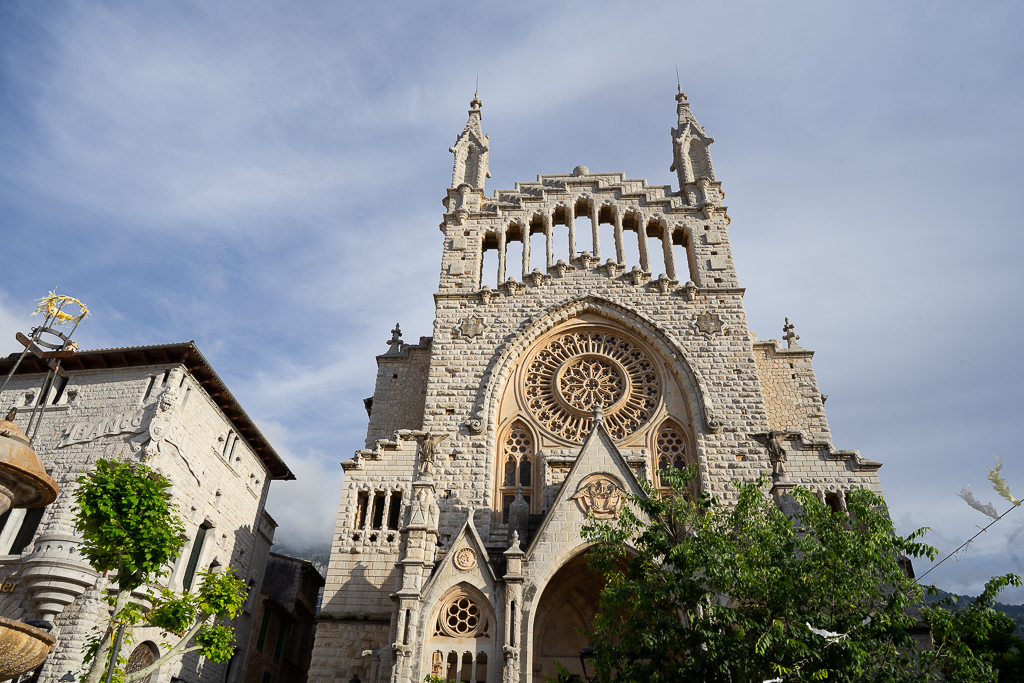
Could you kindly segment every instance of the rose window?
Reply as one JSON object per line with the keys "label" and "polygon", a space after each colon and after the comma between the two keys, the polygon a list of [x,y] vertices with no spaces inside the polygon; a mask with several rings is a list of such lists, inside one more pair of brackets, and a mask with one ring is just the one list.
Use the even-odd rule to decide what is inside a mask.
{"label": "rose window", "polygon": [[555,435],[571,441],[580,442],[593,430],[593,409],[599,402],[603,409],[605,424],[613,438],[622,439],[637,431],[650,420],[657,406],[660,393],[660,383],[653,363],[646,352],[635,342],[618,334],[600,331],[579,331],[563,334],[550,341],[528,361],[524,384],[527,407],[536,419]]}
{"label": "rose window", "polygon": [[479,607],[469,597],[462,595],[448,602],[439,614],[434,635],[445,635],[451,637],[487,637],[487,621],[483,616]]}
{"label": "rose window", "polygon": [[561,394],[572,407],[585,411],[592,410],[596,404],[612,406],[625,392],[625,383],[621,375],[611,363],[599,357],[585,357],[571,362],[561,374],[559,381],[559,390]]}

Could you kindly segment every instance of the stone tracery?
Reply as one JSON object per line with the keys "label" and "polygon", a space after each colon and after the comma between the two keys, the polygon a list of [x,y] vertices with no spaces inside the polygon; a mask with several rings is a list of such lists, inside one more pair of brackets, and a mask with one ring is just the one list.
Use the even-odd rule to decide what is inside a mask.
{"label": "stone tracery", "polygon": [[592,409],[599,401],[604,408],[606,425],[613,438],[622,439],[636,432],[650,420],[658,403],[661,392],[660,381],[653,362],[646,351],[637,343],[618,333],[597,329],[585,329],[559,335],[546,344],[528,361],[526,374],[523,381],[528,410],[544,427],[559,437],[581,443],[592,429]]}

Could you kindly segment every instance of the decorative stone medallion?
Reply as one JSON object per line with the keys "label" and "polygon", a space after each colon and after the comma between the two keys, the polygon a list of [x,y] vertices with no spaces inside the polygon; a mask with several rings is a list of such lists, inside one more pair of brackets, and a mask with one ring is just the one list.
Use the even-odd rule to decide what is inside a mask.
{"label": "decorative stone medallion", "polygon": [[468,571],[474,568],[477,563],[477,559],[475,551],[471,548],[467,547],[463,547],[456,552],[453,560],[456,567],[462,571]]}
{"label": "decorative stone medallion", "polygon": [[472,338],[482,333],[486,328],[484,320],[478,316],[472,316],[464,319],[458,324],[458,330],[463,337]]}
{"label": "decorative stone medallion", "polygon": [[723,327],[723,323],[717,314],[708,312],[703,312],[696,316],[696,324],[698,329],[704,334],[709,335],[720,333]]}
{"label": "decorative stone medallion", "polygon": [[593,428],[593,407],[599,402],[604,410],[604,422],[613,438],[622,439],[637,431],[650,420],[657,406],[661,391],[659,378],[652,360],[638,343],[617,333],[600,330],[584,330],[562,334],[547,342],[527,363],[523,389],[528,409],[541,424],[557,436],[575,442],[582,442]]}
{"label": "decorative stone medallion", "polygon": [[617,517],[619,509],[626,494],[626,491],[619,480],[610,474],[602,473],[596,473],[589,476],[580,481],[575,494],[571,497],[577,504],[583,514],[591,514],[598,519],[612,519]]}

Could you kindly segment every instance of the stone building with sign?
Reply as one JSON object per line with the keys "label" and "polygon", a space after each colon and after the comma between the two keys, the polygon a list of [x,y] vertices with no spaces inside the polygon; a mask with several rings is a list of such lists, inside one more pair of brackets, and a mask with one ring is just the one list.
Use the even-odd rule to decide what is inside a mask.
{"label": "stone building with sign", "polygon": [[[3,413],[14,407],[14,423],[24,431],[34,411],[39,424],[33,447],[60,488],[58,499],[47,508],[11,510],[0,518],[0,616],[18,620],[39,619],[50,621],[57,645],[42,667],[38,681],[56,681],[68,672],[81,672],[84,641],[109,612],[104,597],[108,579],[97,575],[79,553],[82,540],[75,532],[73,503],[76,480],[101,458],[122,458],[145,463],[170,479],[173,499],[185,521],[187,541],[170,574],[167,585],[178,592],[196,589],[200,571],[231,568],[250,588],[249,601],[234,623],[239,643],[246,644],[276,524],[264,510],[271,480],[295,478],[193,343],[76,352],[61,361],[66,375],[44,386],[45,366],[31,355],[22,362],[0,396]],[[203,661],[196,652],[177,659],[150,675],[149,682],[228,683],[241,680],[244,646],[230,665]],[[156,628],[136,630],[128,667],[137,671],[160,655],[162,639]],[[16,361],[13,357],[0,360],[0,376],[6,376]]]}
{"label": "stone building with sign", "polygon": [[578,651],[587,644],[575,629],[591,626],[602,581],[586,567],[586,549],[578,534],[587,517],[614,518],[627,493],[640,493],[643,479],[658,487],[661,468],[697,465],[699,489],[729,500],[732,481],[772,474],[772,493],[780,499],[794,485],[809,487],[835,509],[843,509],[848,490],[863,486],[879,492],[878,463],[834,446],[811,361],[787,319],[784,341],[759,341],[747,328],[741,287],[732,256],[724,195],[709,152],[711,142],[680,90],[671,150],[678,188],[577,167],[571,174],[547,175],[486,196],[489,139],[481,131],[481,102],[474,96],[467,125],[450,150],[456,156],[442,223],[441,267],[433,335],[407,345],[396,327],[378,366],[365,446],[343,463],[345,478],[310,673],[312,681],[416,682],[431,672],[448,680],[535,683],[554,673],[554,660],[581,675]]}

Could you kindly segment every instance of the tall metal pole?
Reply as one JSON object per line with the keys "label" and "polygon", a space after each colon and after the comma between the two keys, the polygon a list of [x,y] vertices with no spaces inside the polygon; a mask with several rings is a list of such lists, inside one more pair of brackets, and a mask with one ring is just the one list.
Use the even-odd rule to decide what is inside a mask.
{"label": "tall metal pole", "polygon": [[118,625],[116,637],[113,647],[110,654],[110,660],[106,674],[105,683],[111,683],[113,672],[114,671],[122,642],[125,626],[123,622]]}

